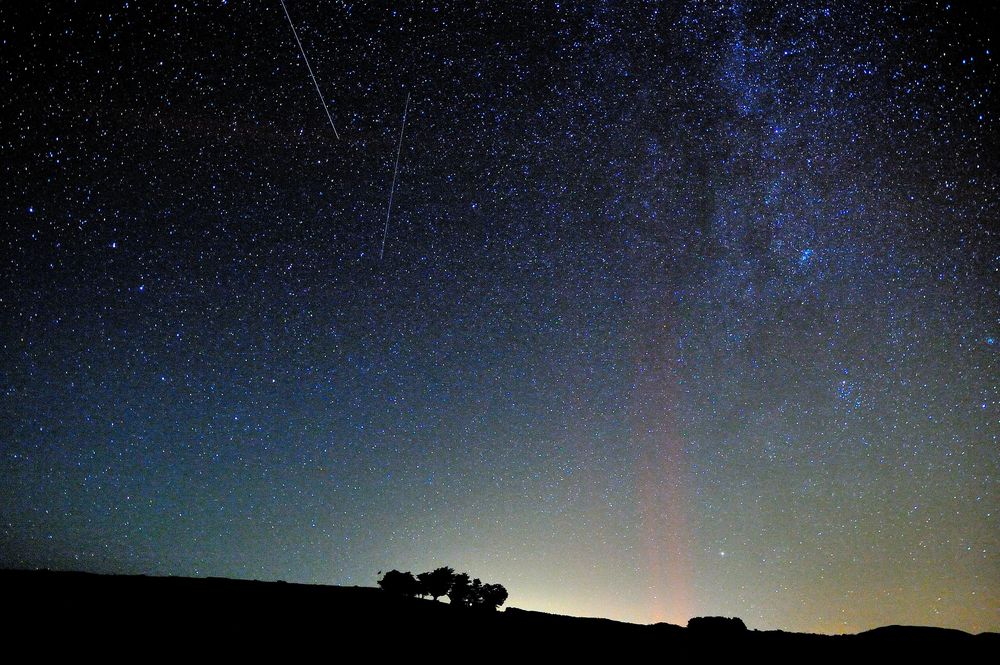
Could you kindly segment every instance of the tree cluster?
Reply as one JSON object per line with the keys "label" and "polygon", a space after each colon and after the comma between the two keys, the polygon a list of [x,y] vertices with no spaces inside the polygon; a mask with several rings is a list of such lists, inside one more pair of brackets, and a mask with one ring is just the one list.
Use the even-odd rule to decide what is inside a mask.
{"label": "tree cluster", "polygon": [[456,573],[451,567],[442,567],[435,570],[414,575],[410,572],[388,571],[377,583],[384,591],[411,597],[431,597],[435,600],[443,596],[447,596],[451,604],[464,607],[495,610],[505,602],[508,596],[507,590],[500,584],[483,583],[479,578],[471,579],[467,573]]}

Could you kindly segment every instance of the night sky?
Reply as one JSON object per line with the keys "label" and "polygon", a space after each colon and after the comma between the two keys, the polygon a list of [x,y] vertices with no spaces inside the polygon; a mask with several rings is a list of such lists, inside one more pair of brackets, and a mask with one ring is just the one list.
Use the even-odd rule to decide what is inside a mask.
{"label": "night sky", "polygon": [[[997,64],[987,32],[992,10],[939,2],[358,3],[285,0],[341,140],[336,139],[279,1],[80,2],[5,2],[0,9],[0,360],[0,566],[374,585],[379,569],[426,570],[445,564],[508,587],[511,605],[561,613],[680,623],[697,614],[740,616],[751,627],[846,633],[897,622],[1000,631],[1000,429]],[[406,95],[410,95],[391,217],[386,214]]]}

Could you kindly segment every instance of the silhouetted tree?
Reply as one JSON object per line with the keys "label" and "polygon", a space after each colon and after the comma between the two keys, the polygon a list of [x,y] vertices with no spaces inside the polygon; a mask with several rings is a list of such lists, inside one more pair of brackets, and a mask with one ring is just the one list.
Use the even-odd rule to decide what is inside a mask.
{"label": "silhouetted tree", "polygon": [[436,599],[446,595],[449,599],[451,604],[460,607],[495,610],[507,600],[508,592],[502,585],[485,583],[477,578],[472,581],[467,573],[457,573],[450,567],[441,567],[433,571],[423,572],[416,576],[409,572],[389,571],[378,581],[378,585],[384,590],[404,596],[421,596],[428,595]]}
{"label": "silhouetted tree", "polygon": [[390,570],[378,581],[378,585],[384,590],[388,592],[406,596],[414,596],[418,594],[420,590],[420,584],[411,572],[401,572],[397,570]]}
{"label": "silhouetted tree", "polygon": [[451,604],[459,606],[470,606],[470,599],[471,585],[468,573],[462,573],[453,575],[451,585],[447,594]]}
{"label": "silhouetted tree", "polygon": [[430,596],[435,600],[442,596],[447,595],[451,588],[455,571],[450,567],[440,567],[433,571],[421,573],[416,577],[421,584],[423,593]]}
{"label": "silhouetted tree", "polygon": [[483,584],[479,578],[475,578],[470,587],[468,597],[468,605],[471,607],[481,607],[482,603],[482,596]]}
{"label": "silhouetted tree", "polygon": [[483,607],[494,611],[505,602],[508,597],[508,592],[501,584],[484,584],[480,593],[480,601]]}

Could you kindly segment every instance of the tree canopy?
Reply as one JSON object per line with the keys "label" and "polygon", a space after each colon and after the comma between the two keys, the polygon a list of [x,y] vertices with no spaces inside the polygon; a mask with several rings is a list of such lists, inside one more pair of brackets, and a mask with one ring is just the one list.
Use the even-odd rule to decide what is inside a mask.
{"label": "tree canopy", "polygon": [[412,573],[408,572],[401,572],[397,570],[390,570],[378,581],[378,585],[384,590],[388,592],[405,596],[414,596],[419,594],[419,583]]}
{"label": "tree canopy", "polygon": [[450,590],[455,572],[451,567],[441,567],[431,571],[418,574],[417,578],[421,586],[421,595],[426,595],[430,596],[435,600],[442,596],[446,596]]}
{"label": "tree canopy", "polygon": [[453,568],[445,566],[432,571],[416,574],[391,569],[378,581],[378,585],[386,592],[409,597],[429,596],[436,600],[443,596],[447,596],[451,604],[455,606],[496,611],[508,599],[508,592],[501,584],[483,583],[479,578],[471,579],[468,573],[456,573]]}

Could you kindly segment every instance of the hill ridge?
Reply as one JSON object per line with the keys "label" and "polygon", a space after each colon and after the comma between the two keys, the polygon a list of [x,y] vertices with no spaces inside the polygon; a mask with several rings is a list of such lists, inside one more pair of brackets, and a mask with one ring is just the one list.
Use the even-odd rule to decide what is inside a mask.
{"label": "hill ridge", "polygon": [[[0,578],[10,606],[18,609],[9,634],[85,634],[114,625],[122,643],[171,635],[183,642],[185,635],[203,639],[244,633],[270,644],[285,643],[291,636],[335,634],[353,639],[375,638],[386,633],[394,635],[401,650],[406,642],[444,633],[455,644],[477,644],[487,640],[539,642],[582,653],[599,646],[613,644],[626,651],[669,646],[683,652],[712,652],[731,648],[796,652],[815,649],[847,655],[860,651],[923,649],[933,645],[960,651],[1000,645],[1000,633],[973,634],[952,628],[891,625],[840,636],[770,630],[747,630],[739,619],[711,617],[698,629],[665,623],[641,624],[600,617],[577,617],[514,607],[496,611],[472,611],[432,600],[394,596],[376,587],[325,585],[212,577],[113,575],[78,571],[0,570]],[[242,648],[240,643],[226,642],[227,648]],[[206,633],[203,626],[212,625],[214,633]]]}

